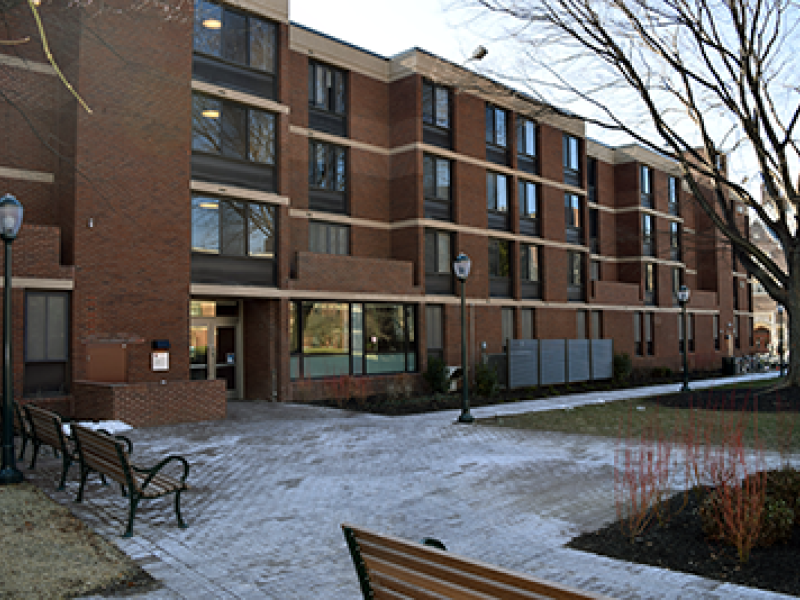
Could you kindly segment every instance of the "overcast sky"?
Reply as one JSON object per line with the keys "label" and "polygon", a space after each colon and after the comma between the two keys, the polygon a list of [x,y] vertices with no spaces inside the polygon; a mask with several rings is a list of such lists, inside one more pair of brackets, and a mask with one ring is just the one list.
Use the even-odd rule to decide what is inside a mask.
{"label": "overcast sky", "polygon": [[470,55],[479,42],[463,28],[456,29],[456,24],[463,21],[463,15],[456,11],[445,11],[443,0],[290,0],[290,20],[383,56],[389,57],[416,46],[455,62],[461,62]]}

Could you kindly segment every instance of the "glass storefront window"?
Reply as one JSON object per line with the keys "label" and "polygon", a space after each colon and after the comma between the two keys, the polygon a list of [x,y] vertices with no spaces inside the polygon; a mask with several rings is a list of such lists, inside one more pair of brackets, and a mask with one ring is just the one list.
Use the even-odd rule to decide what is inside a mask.
{"label": "glass storefront window", "polygon": [[366,341],[366,353],[384,353],[404,351],[405,343],[405,333],[403,307],[399,305],[365,304]]}
{"label": "glass storefront window", "polygon": [[302,345],[304,354],[323,354],[348,353],[350,332],[349,325],[349,305],[344,303],[331,303],[303,302],[303,326]]}

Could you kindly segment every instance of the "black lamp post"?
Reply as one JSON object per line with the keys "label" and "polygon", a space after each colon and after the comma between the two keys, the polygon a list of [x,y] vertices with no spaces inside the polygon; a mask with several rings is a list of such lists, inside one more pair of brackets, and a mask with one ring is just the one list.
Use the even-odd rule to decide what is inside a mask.
{"label": "black lamp post", "polygon": [[683,335],[682,345],[683,363],[683,385],[680,392],[686,392],[690,391],[689,385],[688,360],[688,329],[687,306],[690,296],[690,290],[686,285],[682,285],[677,293],[677,297],[682,309]]}
{"label": "black lamp post", "polygon": [[784,306],[780,304],[777,307],[779,326],[779,336],[778,347],[780,363],[780,375],[782,378],[785,374],[784,355],[784,329],[783,324]]}
{"label": "black lamp post", "polygon": [[11,245],[16,237],[22,223],[23,207],[13,196],[6,194],[0,200],[0,236],[4,243],[5,256],[4,271],[3,320],[3,346],[4,350],[3,371],[3,394],[2,465],[0,476],[0,485],[15,484],[23,481],[23,474],[16,468],[14,448],[13,411],[12,333],[12,316]]}
{"label": "black lamp post", "polygon": [[461,318],[462,366],[462,411],[458,419],[459,423],[472,423],[474,419],[469,410],[468,372],[467,359],[467,340],[465,289],[467,279],[470,273],[471,262],[468,256],[464,253],[460,253],[455,260],[453,264],[453,269],[456,277],[461,283]]}

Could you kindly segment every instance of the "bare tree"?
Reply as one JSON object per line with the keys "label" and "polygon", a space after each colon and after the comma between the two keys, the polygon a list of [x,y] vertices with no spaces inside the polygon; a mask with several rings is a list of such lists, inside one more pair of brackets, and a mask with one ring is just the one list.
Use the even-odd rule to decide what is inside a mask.
{"label": "bare tree", "polygon": [[[468,0],[464,3],[506,25],[505,37],[512,40],[528,65],[537,68],[520,79],[532,88],[563,99],[565,94],[577,101],[588,123],[621,133],[677,162],[695,201],[730,244],[742,265],[761,283],[772,298],[785,306],[790,318],[790,385],[800,385],[800,232],[797,227],[799,194],[797,180],[799,157],[796,132],[800,109],[796,33],[800,17],[800,9],[793,0]],[[786,270],[747,238],[742,206],[774,233],[786,256]]]}

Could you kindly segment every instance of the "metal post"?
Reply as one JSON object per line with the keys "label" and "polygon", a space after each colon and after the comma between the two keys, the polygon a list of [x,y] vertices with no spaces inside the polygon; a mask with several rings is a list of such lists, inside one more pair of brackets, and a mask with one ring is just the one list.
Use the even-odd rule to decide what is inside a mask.
{"label": "metal post", "polygon": [[783,314],[783,308],[782,306],[778,308],[779,324],[779,346],[780,368],[780,376],[784,377],[785,373],[784,354],[784,337]]}
{"label": "metal post", "polygon": [[11,290],[12,286],[11,277],[11,239],[5,239],[3,313],[3,336],[4,352],[3,375],[3,431],[2,470],[0,470],[0,485],[20,483],[23,479],[22,473],[16,468],[14,448],[13,413],[13,392],[12,347],[12,297]]}
{"label": "metal post", "polygon": [[687,354],[688,356],[688,331],[687,308],[688,301],[682,302],[683,322],[683,342],[682,346],[683,354],[683,385],[680,392],[690,392],[689,384],[688,361]]}
{"label": "metal post", "polygon": [[468,381],[467,350],[467,336],[466,311],[465,292],[466,280],[461,280],[461,303],[462,339],[462,411],[457,422],[466,423],[472,423],[474,419],[470,412],[469,400]]}

